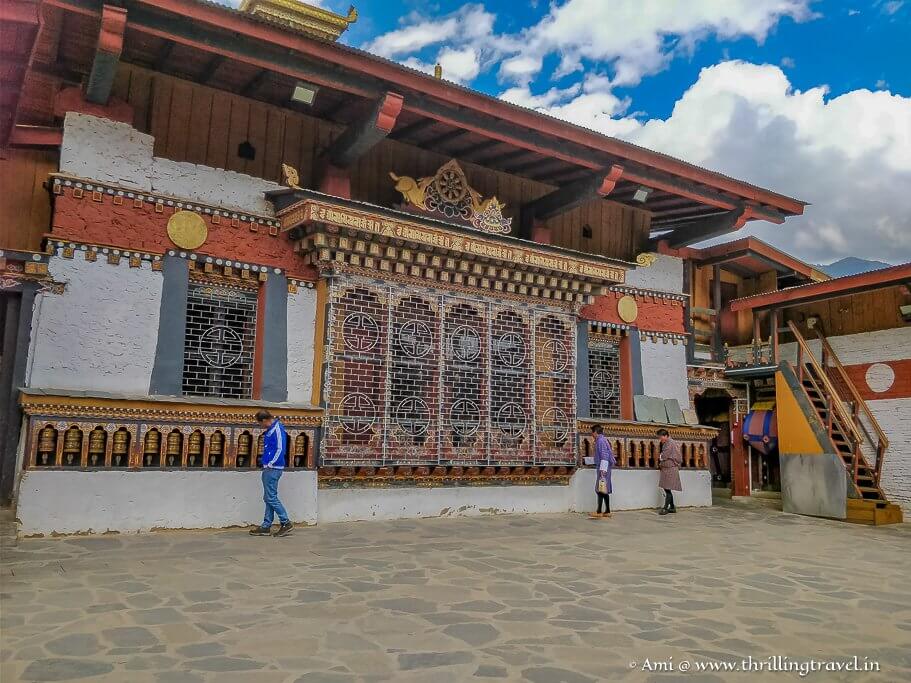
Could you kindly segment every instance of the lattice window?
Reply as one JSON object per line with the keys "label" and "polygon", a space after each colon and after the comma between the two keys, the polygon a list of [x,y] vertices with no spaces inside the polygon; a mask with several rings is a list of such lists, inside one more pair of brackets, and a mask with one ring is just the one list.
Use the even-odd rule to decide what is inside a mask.
{"label": "lattice window", "polygon": [[589,342],[589,392],[590,416],[594,419],[620,419],[621,415],[620,378],[620,360],[618,343],[610,340],[598,340]]}
{"label": "lattice window", "polygon": [[187,395],[233,398],[250,398],[252,394],[254,355],[257,312],[257,291],[249,289],[191,282],[188,295],[183,377],[183,393]]}
{"label": "lattice window", "polygon": [[498,301],[481,296],[470,297],[430,288],[387,285],[352,276],[335,278],[330,297],[327,366],[328,409],[322,451],[325,464],[447,464],[466,465],[565,464],[574,462],[575,323],[571,314],[541,309],[528,304]]}

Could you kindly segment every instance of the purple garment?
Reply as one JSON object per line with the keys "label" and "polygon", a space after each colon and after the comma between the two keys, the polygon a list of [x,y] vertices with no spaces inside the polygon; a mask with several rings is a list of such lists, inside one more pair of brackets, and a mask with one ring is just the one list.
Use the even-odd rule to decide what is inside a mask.
{"label": "purple garment", "polygon": [[[612,493],[611,470],[617,464],[610,445],[607,439],[603,434],[598,434],[595,440],[595,468],[597,473],[595,487],[597,493],[598,482],[602,480],[606,480],[607,489],[606,493]],[[607,461],[608,467],[606,472],[601,472],[601,461]]]}

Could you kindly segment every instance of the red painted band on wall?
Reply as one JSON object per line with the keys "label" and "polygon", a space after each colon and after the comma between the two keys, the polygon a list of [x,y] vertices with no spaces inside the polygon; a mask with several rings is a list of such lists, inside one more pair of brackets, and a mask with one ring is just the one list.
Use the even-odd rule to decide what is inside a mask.
{"label": "red painted band on wall", "polygon": [[[150,202],[137,207],[128,199],[118,206],[108,198],[100,202],[89,200],[89,193],[82,199],[73,198],[71,189],[67,188],[63,193],[55,196],[51,235],[56,238],[162,254],[170,250],[181,250],[170,241],[167,232],[167,221],[177,208],[168,206],[158,213]],[[289,277],[313,281],[317,280],[317,271],[295,254],[293,244],[283,235],[269,235],[269,227],[259,226],[253,231],[249,222],[232,222],[230,218],[200,214],[208,229],[208,237],[199,250],[211,256],[283,269]]]}
{"label": "red painted band on wall", "polygon": [[[864,401],[911,398],[911,359],[904,360],[886,361],[845,366],[846,373],[854,384]],[[890,369],[893,378],[890,384],[888,380]],[[881,391],[876,391],[880,388],[885,388]],[[887,369],[879,366],[887,366]]]}
{"label": "red painted band on wall", "polygon": [[686,334],[685,319],[685,308],[682,301],[674,299],[666,299],[659,296],[635,295],[638,311],[636,319],[629,323],[621,319],[618,310],[618,300],[626,294],[613,292],[607,295],[596,297],[594,303],[582,308],[580,314],[582,318],[594,321],[634,326],[645,332],[659,332],[679,334]]}

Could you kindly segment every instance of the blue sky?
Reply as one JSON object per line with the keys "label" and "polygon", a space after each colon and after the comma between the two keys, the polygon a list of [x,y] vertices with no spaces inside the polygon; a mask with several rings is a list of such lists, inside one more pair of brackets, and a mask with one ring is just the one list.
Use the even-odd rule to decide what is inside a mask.
{"label": "blue sky", "polygon": [[[753,222],[745,230],[812,262],[827,262],[850,255],[895,263],[911,259],[911,0],[527,0],[426,1],[412,0],[358,0],[359,18],[342,41],[425,71],[441,62],[446,78],[479,90],[743,179],[812,203],[805,215],[780,226]],[[323,7],[347,12],[348,0],[322,0]]]}

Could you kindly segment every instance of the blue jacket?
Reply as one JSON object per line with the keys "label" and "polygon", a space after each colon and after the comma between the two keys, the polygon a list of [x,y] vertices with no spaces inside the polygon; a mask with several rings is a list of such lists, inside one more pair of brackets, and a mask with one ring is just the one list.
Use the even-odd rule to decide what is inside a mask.
{"label": "blue jacket", "polygon": [[263,447],[262,464],[263,468],[280,469],[284,469],[286,462],[286,432],[281,422],[276,417],[270,427],[264,434],[263,439]]}

